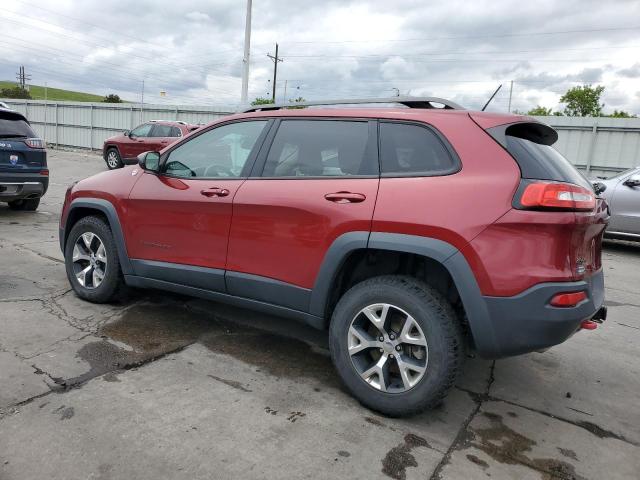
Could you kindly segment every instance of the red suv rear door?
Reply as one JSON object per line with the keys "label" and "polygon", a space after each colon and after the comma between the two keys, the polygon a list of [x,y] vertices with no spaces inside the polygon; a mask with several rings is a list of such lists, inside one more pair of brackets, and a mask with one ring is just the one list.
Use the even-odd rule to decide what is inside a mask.
{"label": "red suv rear door", "polygon": [[251,177],[239,188],[234,200],[234,210],[229,242],[226,279],[229,293],[277,304],[304,311],[308,308],[310,293],[325,255],[334,241],[342,234],[357,231],[369,233],[378,188],[379,178],[375,121],[344,119],[290,119],[277,120],[265,143]]}
{"label": "red suv rear door", "polygon": [[[128,204],[128,216],[126,225],[127,249],[137,275],[214,290],[224,290],[224,272],[232,210],[232,199],[249,172],[269,121],[257,120],[218,125],[186,140],[162,156],[160,174],[145,172],[131,191]],[[203,269],[188,268],[184,266],[207,267]]]}
{"label": "red suv rear door", "polygon": [[160,151],[168,145],[177,140],[180,135],[180,129],[177,127],[169,124],[155,123],[148,140],[148,144],[149,150],[156,151]]}

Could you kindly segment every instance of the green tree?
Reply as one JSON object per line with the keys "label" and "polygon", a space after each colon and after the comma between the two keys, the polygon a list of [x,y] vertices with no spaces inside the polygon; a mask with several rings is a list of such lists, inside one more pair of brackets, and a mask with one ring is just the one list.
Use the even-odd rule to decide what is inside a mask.
{"label": "green tree", "polygon": [[30,99],[32,98],[30,94],[27,90],[23,89],[17,86],[13,88],[4,88],[0,90],[0,97],[6,98],[23,99]]}
{"label": "green tree", "polygon": [[122,101],[120,97],[116,94],[108,94],[103,100],[104,103],[122,103]]}
{"label": "green tree", "polygon": [[526,115],[535,116],[548,116],[552,115],[552,109],[550,108],[546,108],[542,106],[539,105],[534,108],[529,110]]}
{"label": "green tree", "polygon": [[631,114],[627,112],[620,110],[621,111],[616,110],[611,114],[606,116],[616,118],[636,118],[636,115]]}
{"label": "green tree", "polygon": [[270,98],[258,97],[253,101],[252,100],[251,105],[261,105],[272,104],[272,100]]}
{"label": "green tree", "polygon": [[563,112],[569,116],[579,116],[583,117],[588,116],[596,117],[602,115],[602,110],[605,104],[600,104],[600,98],[605,88],[601,86],[584,85],[571,88],[561,97],[560,102],[567,104]]}
{"label": "green tree", "polygon": [[291,109],[298,109],[305,108],[302,106],[294,106],[298,103],[302,103],[306,101],[303,97],[301,97],[301,96],[294,99],[290,99],[288,103],[295,104],[293,105],[287,108]]}

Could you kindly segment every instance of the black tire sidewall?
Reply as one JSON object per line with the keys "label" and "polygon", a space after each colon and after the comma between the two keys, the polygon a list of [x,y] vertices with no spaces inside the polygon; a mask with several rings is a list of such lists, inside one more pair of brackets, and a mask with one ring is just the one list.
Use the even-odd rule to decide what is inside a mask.
{"label": "black tire sidewall", "polygon": [[25,199],[15,200],[8,203],[10,208],[10,209],[18,211],[33,211],[37,210],[40,202],[40,198],[33,198],[31,199]]}
{"label": "black tire sidewall", "polygon": [[[366,406],[387,415],[394,416],[407,415],[438,404],[449,387],[452,370],[457,371],[458,367],[455,355],[452,356],[450,339],[451,323],[455,324],[454,313],[450,306],[437,292],[420,282],[398,276],[386,276],[368,280],[355,286],[344,295],[334,310],[330,328],[330,348],[333,361],[342,380],[357,399]],[[375,303],[389,303],[402,309],[408,313],[418,322],[427,340],[428,352],[428,363],[426,372],[418,384],[405,393],[388,393],[382,392],[367,384],[360,376],[353,365],[348,352],[348,332],[351,321],[362,308]],[[421,289],[417,296],[415,288]]]}
{"label": "black tire sidewall", "polygon": [[[71,230],[67,238],[65,248],[65,266],[68,279],[73,289],[80,298],[96,303],[103,303],[112,300],[116,293],[121,282],[121,273],[117,249],[110,228],[102,219],[95,217],[85,217],[78,221]],[[79,284],[73,271],[73,261],[72,261],[74,245],[81,235],[88,232],[96,234],[102,241],[105,247],[107,258],[107,265],[104,278],[100,286],[94,289],[88,289]]]}

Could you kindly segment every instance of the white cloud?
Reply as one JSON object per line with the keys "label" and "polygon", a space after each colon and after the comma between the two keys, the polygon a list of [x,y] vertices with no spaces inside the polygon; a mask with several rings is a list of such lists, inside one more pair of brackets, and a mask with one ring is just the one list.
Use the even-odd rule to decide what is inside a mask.
{"label": "white cloud", "polygon": [[210,21],[211,19],[209,15],[208,14],[197,11],[193,11],[188,13],[184,16],[191,21],[199,22]]}

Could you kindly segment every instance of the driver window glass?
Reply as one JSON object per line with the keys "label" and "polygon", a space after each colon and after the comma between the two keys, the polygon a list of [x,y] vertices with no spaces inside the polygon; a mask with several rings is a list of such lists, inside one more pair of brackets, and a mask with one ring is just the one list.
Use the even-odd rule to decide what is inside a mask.
{"label": "driver window glass", "polygon": [[140,137],[148,137],[151,130],[153,126],[152,124],[144,124],[137,127],[133,130],[130,133],[131,136]]}
{"label": "driver window glass", "polygon": [[167,160],[165,171],[168,175],[193,178],[239,178],[249,155],[267,122],[267,120],[240,122],[221,126],[208,131],[184,143],[171,152]]}

